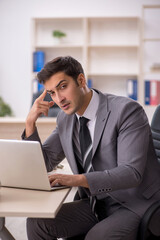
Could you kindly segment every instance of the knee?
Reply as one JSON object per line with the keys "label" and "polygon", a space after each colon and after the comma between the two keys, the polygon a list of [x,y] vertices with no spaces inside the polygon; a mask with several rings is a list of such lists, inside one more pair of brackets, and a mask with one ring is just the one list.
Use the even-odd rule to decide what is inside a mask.
{"label": "knee", "polygon": [[35,220],[31,218],[28,218],[26,222],[26,226],[28,239],[31,239],[30,235],[31,236],[33,235],[31,234],[35,231],[34,228],[35,224],[34,223]]}
{"label": "knee", "polygon": [[[36,239],[43,240],[41,239],[52,240],[57,238],[55,236],[56,234],[53,227],[54,223],[53,219],[49,219],[33,218],[28,218],[26,223],[26,227],[27,231],[28,240],[38,240]],[[52,229],[51,227],[52,225]]]}
{"label": "knee", "polygon": [[107,227],[107,226],[102,227],[102,228],[100,227],[99,229],[97,225],[94,226],[94,227],[90,229],[86,235],[84,240],[95,240],[100,239],[98,240],[111,239],[118,239],[116,238],[112,238],[112,233]]}
{"label": "knee", "polygon": [[36,237],[36,232],[38,232],[38,227],[37,220],[39,219],[29,218],[28,218],[26,223],[27,235],[29,240],[34,240],[38,239]]}
{"label": "knee", "polygon": [[99,237],[98,237],[96,232],[93,230],[92,231],[90,230],[85,237],[85,239],[83,240],[92,240],[90,239],[95,240],[99,239]]}

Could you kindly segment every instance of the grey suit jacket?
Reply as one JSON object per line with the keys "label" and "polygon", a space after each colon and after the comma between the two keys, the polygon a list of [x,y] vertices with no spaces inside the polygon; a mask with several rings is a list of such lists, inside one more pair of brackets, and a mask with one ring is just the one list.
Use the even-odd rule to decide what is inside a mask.
{"label": "grey suit jacket", "polygon": [[[142,107],[136,102],[128,98],[111,95],[105,95],[98,91],[99,95],[100,101],[98,110],[94,136],[92,162],[94,172],[88,173],[85,174],[87,178],[89,185],[90,194],[97,197],[97,199],[102,199],[108,196],[112,197],[115,200],[136,213],[141,217],[145,211],[152,203],[160,198],[160,168],[157,161],[152,141],[150,127],[145,113]],[[52,170],[54,167],[66,157],[74,174],[78,173],[77,166],[73,150],[72,141],[73,128],[74,128],[75,115],[67,115],[61,111],[57,118],[57,127],[48,138],[42,146],[46,164],[48,171]],[[37,131],[28,139],[40,141]]]}

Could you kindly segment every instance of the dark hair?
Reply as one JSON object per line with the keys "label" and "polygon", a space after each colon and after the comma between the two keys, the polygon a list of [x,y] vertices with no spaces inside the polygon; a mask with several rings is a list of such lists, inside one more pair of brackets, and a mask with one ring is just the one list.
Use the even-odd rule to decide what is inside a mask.
{"label": "dark hair", "polygon": [[63,72],[67,75],[71,77],[76,81],[77,81],[78,76],[80,73],[84,74],[83,68],[82,67],[80,63],[75,59],[70,56],[68,56],[62,57],[62,56],[54,59],[45,64],[44,68],[40,71],[37,75],[39,82],[43,84],[53,75],[59,72]]}

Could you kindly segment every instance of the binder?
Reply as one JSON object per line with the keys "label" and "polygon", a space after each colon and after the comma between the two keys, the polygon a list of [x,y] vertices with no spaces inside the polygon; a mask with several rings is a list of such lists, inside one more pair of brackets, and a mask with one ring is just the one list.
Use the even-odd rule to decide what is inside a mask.
{"label": "binder", "polygon": [[160,103],[160,80],[157,80],[157,101],[159,105]]}
{"label": "binder", "polygon": [[38,92],[44,89],[44,85],[38,82]]}
{"label": "binder", "polygon": [[33,94],[37,93],[38,91],[38,82],[36,78],[34,78],[32,84],[32,88]]}
{"label": "binder", "polygon": [[127,93],[128,97],[134,100],[137,100],[138,96],[137,97],[138,93],[137,95],[138,90],[137,87],[138,89],[138,84],[136,79],[128,79],[127,82]]}
{"label": "binder", "polygon": [[38,72],[44,67],[45,57],[45,53],[42,51],[37,51],[33,53],[33,70],[34,72]]}
{"label": "binder", "polygon": [[93,79],[88,79],[87,82],[88,87],[91,88],[93,87],[92,80]]}
{"label": "binder", "polygon": [[33,94],[34,94],[44,89],[44,85],[38,82],[38,79],[34,78],[36,79],[33,79],[32,90],[33,88]]}
{"label": "binder", "polygon": [[157,93],[157,81],[155,80],[151,80],[150,83],[150,104],[153,105],[157,105],[158,104]]}
{"label": "binder", "polygon": [[145,105],[150,105],[150,80],[145,80],[145,84],[144,82],[145,86]]}

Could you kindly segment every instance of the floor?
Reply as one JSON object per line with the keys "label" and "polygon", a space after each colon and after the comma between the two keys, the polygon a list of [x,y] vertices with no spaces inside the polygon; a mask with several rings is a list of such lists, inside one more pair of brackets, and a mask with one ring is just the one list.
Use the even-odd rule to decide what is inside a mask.
{"label": "floor", "polygon": [[[7,228],[16,240],[27,240],[26,227],[26,218],[21,217],[17,218],[11,217],[7,217],[5,221],[6,224],[5,224]],[[63,168],[64,169],[59,168],[55,171],[57,172],[64,173],[65,171],[65,175],[67,173],[71,173],[71,170],[65,160],[62,164]],[[73,188],[67,197],[65,201],[66,202],[72,201],[73,199],[73,197],[76,191],[76,188]],[[0,239],[1,240],[1,237]]]}
{"label": "floor", "polygon": [[26,218],[8,218],[10,217],[6,218],[6,226],[7,228],[16,240],[27,240],[26,227]]}

